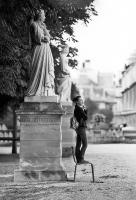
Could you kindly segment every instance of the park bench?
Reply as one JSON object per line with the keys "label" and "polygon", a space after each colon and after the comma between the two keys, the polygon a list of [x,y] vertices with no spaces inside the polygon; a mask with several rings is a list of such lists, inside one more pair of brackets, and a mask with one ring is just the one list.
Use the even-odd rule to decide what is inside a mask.
{"label": "park bench", "polygon": [[7,143],[8,145],[11,141],[12,145],[12,153],[17,153],[17,141],[21,140],[20,139],[20,138],[19,134],[20,130],[8,129],[7,128],[4,124],[0,124],[0,143],[6,146]]}

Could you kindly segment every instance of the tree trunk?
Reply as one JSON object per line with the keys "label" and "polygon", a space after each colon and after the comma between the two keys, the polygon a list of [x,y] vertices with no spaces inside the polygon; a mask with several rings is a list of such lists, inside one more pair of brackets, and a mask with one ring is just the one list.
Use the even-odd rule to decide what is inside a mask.
{"label": "tree trunk", "polygon": [[12,154],[17,154],[17,143],[16,139],[17,135],[17,119],[15,109],[15,107],[13,107],[13,135],[12,148]]}

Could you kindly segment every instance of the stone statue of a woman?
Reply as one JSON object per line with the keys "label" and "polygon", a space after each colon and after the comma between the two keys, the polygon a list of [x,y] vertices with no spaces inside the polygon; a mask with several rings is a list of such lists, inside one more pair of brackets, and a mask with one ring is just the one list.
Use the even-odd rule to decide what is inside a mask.
{"label": "stone statue of a woman", "polygon": [[50,36],[49,31],[48,31],[44,22],[45,18],[45,15],[44,10],[40,9],[37,13],[36,20],[31,23],[30,28],[30,35],[32,51],[31,63],[30,74],[30,80],[28,86],[27,93],[26,91],[26,96],[53,96],[55,95],[54,90],[54,63],[52,53],[50,47]]}
{"label": "stone statue of a woman", "polygon": [[72,84],[69,70],[68,59],[68,57],[67,56],[69,52],[69,47],[66,45],[62,47],[62,51],[60,53],[60,72],[57,78],[56,77],[56,82],[57,94],[59,94],[60,102],[70,102],[71,100],[71,82]]}

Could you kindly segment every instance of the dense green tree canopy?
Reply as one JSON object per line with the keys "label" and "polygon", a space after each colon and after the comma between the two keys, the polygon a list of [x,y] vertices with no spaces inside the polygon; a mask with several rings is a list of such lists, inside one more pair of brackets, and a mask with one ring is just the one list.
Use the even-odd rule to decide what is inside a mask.
{"label": "dense green tree canopy", "polygon": [[[29,43],[29,24],[32,16],[34,17],[36,10],[41,7],[45,10],[46,14],[46,23],[47,27],[50,31],[53,40],[51,46],[54,58],[55,64],[55,70],[59,64],[59,59],[58,61],[59,54],[58,47],[66,42],[63,38],[63,34],[66,33],[70,37],[73,42],[77,42],[73,32],[73,25],[79,21],[77,20],[81,20],[88,24],[92,14],[96,15],[97,14],[94,8],[93,3],[94,0],[0,0],[0,25],[1,29],[0,40],[0,94],[1,102],[7,102],[10,98],[17,99],[23,98],[25,89],[26,89],[29,75],[30,52]],[[72,67],[76,67],[77,63],[75,59],[74,61],[74,57],[77,53],[77,49],[73,48],[70,48],[70,54],[71,58],[70,62]]]}

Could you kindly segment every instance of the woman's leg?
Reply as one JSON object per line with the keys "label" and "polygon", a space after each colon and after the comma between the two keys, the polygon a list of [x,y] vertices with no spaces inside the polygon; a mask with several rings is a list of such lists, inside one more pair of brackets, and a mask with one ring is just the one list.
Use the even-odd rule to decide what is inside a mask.
{"label": "woman's leg", "polygon": [[82,144],[81,151],[81,159],[84,160],[85,150],[86,152],[87,146],[87,139],[86,132],[86,128],[83,127],[80,132],[80,136]]}
{"label": "woman's leg", "polygon": [[80,162],[81,160],[81,149],[80,151],[81,145],[81,138],[79,134],[78,135],[78,131],[77,134],[76,143],[75,154],[77,162]]}

